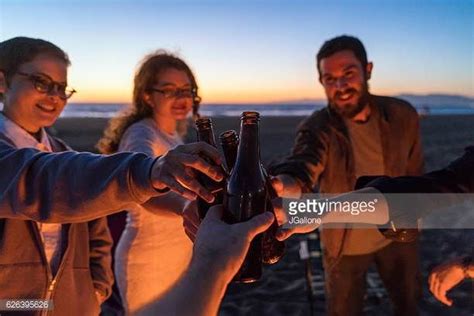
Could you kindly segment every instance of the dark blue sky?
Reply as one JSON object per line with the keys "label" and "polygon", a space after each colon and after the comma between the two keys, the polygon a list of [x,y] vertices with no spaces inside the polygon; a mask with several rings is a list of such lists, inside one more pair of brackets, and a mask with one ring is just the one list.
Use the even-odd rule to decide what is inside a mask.
{"label": "dark blue sky", "polygon": [[324,93],[317,81],[314,57],[321,44],[327,39],[344,33],[358,36],[366,46],[369,57],[375,65],[371,86],[372,92],[385,94],[412,93],[450,93],[474,96],[473,79],[473,12],[474,0],[442,1],[272,1],[268,0],[238,1],[174,1],[20,1],[0,0],[0,39],[23,35],[43,38],[53,41],[69,53],[73,63],[68,81],[80,91],[74,101],[126,101],[130,99],[132,75],[138,62],[147,53],[161,47],[179,53],[195,70],[206,102],[267,101],[324,97]]}

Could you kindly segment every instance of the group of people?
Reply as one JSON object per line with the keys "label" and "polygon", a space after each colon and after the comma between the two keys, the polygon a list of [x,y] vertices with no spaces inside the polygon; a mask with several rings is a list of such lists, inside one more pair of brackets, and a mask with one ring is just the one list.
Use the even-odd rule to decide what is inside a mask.
{"label": "group of people", "polygon": [[[224,178],[219,167],[221,159],[216,149],[204,143],[182,144],[190,115],[197,119],[201,100],[195,75],[181,58],[160,50],[145,57],[135,74],[131,107],[110,122],[97,146],[102,155],[75,152],[61,140],[49,134],[45,128],[53,125],[75,90],[67,85],[69,57],[62,49],[45,40],[21,37],[0,42],[0,96],[3,105],[0,120],[0,299],[51,299],[54,303],[53,314],[98,315],[101,305],[111,294],[115,278],[126,314],[201,315],[216,314],[227,285],[240,267],[252,238],[270,226],[275,219],[273,214],[264,213],[245,223],[229,225],[221,221],[222,210],[220,206],[213,207],[202,222],[186,215],[197,211],[194,199],[198,196],[211,203],[213,195],[195,179],[199,171],[218,181]],[[273,185],[279,196],[298,196],[307,192],[338,193],[353,191],[358,177],[381,175],[392,177],[423,175],[423,159],[417,113],[411,105],[400,99],[371,95],[368,85],[373,67],[360,40],[350,36],[339,36],[324,43],[317,55],[317,69],[328,100],[328,107],[314,113],[300,124],[291,155],[271,168]],[[416,315],[421,288],[416,238],[402,243],[386,238],[375,225],[365,230],[351,224],[344,229],[323,229],[322,234],[328,315],[356,315],[362,312],[366,272],[374,261],[388,291],[397,315]],[[473,192],[473,149],[467,151],[461,166],[419,178],[386,179],[370,184],[384,193],[418,179],[430,179],[435,189],[442,187],[455,192]],[[105,216],[127,209],[127,222],[114,255],[115,267],[112,272],[112,241]],[[283,240],[295,233],[309,232],[315,227],[299,227],[292,230],[279,230],[278,238]],[[198,230],[193,243],[185,233],[182,219]],[[472,276],[471,262],[463,258],[462,274]],[[439,279],[435,291],[441,296]]]}

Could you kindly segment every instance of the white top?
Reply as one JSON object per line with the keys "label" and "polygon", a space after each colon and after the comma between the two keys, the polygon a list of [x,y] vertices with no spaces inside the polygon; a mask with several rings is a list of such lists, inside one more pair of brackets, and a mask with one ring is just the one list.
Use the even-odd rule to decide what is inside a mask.
{"label": "white top", "polygon": [[[0,111],[0,132],[12,141],[17,148],[35,148],[47,152],[52,152],[52,148],[46,133],[42,127],[41,132],[41,141],[39,142],[30,134],[18,125],[9,119],[2,113]],[[49,224],[36,222],[42,237],[43,244],[47,260],[51,267],[54,276],[59,265],[59,259],[61,240],[61,224]]]}
{"label": "white top", "polygon": [[[127,223],[116,250],[115,262],[115,271],[117,282],[127,313],[132,313],[152,302],[175,283],[186,269],[189,264],[192,253],[192,243],[186,235],[183,227],[181,214],[187,201],[177,194],[170,192],[153,200],[153,207],[145,209],[142,205],[137,205],[128,212]],[[127,129],[123,136],[118,151],[127,151],[142,152],[154,157],[161,155],[183,142],[177,134],[170,135],[159,129],[153,120],[149,118],[135,123]]]}

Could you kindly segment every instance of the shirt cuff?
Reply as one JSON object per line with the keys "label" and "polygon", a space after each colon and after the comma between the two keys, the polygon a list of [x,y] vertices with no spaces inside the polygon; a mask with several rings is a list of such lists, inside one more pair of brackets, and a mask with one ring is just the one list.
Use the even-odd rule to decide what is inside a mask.
{"label": "shirt cuff", "polygon": [[[153,168],[155,164],[162,156],[157,156],[154,160],[152,164],[151,165],[149,172],[149,177],[151,183],[152,181],[152,174]],[[159,189],[154,187],[154,189],[157,193],[164,194],[169,192],[170,190],[170,188],[168,187],[164,187],[163,189]]]}

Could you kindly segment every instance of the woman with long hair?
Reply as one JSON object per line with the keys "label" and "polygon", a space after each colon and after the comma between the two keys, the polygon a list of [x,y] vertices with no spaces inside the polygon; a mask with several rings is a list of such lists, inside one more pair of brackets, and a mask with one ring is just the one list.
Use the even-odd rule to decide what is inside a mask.
{"label": "woman with long hair", "polygon": [[[190,112],[197,118],[200,101],[196,80],[191,70],[182,59],[163,51],[158,51],[145,57],[134,76],[133,101],[131,107],[111,121],[97,147],[103,153],[109,154],[122,151],[142,152],[152,156],[162,155],[172,148],[182,143],[187,127]],[[128,211],[126,227],[119,241],[115,255],[115,275],[126,313],[134,313],[158,298],[178,280],[188,265],[192,254],[192,243],[184,232],[181,213],[186,205],[186,200],[174,193],[170,192],[141,205],[135,205]]]}

